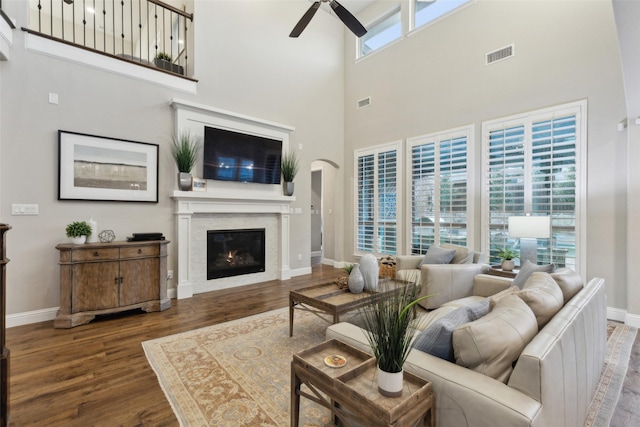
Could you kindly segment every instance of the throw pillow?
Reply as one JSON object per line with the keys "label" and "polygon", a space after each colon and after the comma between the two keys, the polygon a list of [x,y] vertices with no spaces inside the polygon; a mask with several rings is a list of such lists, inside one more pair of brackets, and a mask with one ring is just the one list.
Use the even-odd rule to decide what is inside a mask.
{"label": "throw pillow", "polygon": [[459,326],[478,319],[488,313],[489,309],[489,300],[485,299],[470,305],[458,308],[447,314],[439,318],[417,336],[412,345],[413,348],[449,361],[454,362],[454,353],[452,345],[452,335],[454,330]]}
{"label": "throw pillow", "polygon": [[440,244],[440,247],[446,249],[454,249],[455,253],[452,260],[449,262],[452,264],[465,264],[472,263],[473,259],[473,251],[469,248],[462,246],[451,244],[442,243],[444,244]]}
{"label": "throw pillow", "polygon": [[529,307],[535,315],[539,330],[543,328],[548,322],[562,307],[564,303],[563,295],[559,286],[548,273],[540,272],[534,272],[526,282],[523,288],[516,293]]}
{"label": "throw pillow", "polygon": [[455,253],[455,249],[450,249],[452,250],[442,248],[436,245],[431,245],[428,250],[424,257],[419,266],[420,267],[424,264],[449,264],[453,258]]}
{"label": "throw pillow", "polygon": [[568,268],[562,268],[551,274],[551,276],[559,286],[562,292],[565,304],[582,289],[584,285],[582,279],[578,273]]}
{"label": "throw pillow", "polygon": [[516,286],[521,289],[526,281],[530,276],[534,272],[540,271],[541,272],[552,273],[554,269],[554,264],[544,265],[540,265],[534,264],[528,260],[521,267],[515,278],[513,280],[512,285]]}
{"label": "throw pillow", "polygon": [[538,332],[538,328],[535,316],[529,307],[516,295],[508,295],[498,301],[495,308],[487,315],[475,321],[464,324],[454,330],[452,341],[456,364],[460,365],[506,383],[511,375],[513,362],[517,360],[525,346],[529,343]]}

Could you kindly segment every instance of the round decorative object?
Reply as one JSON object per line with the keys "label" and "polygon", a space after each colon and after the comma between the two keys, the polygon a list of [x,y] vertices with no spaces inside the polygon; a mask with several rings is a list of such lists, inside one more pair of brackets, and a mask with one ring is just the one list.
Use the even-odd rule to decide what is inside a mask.
{"label": "round decorative object", "polygon": [[378,366],[378,389],[381,394],[388,397],[398,397],[402,395],[403,387],[403,371],[395,373],[391,373],[383,371]]}
{"label": "round decorative object", "polygon": [[339,368],[343,367],[347,364],[347,360],[344,356],[340,355],[329,355],[331,356],[327,356],[324,358],[324,362],[328,367],[335,368]]}
{"label": "round decorative object", "polygon": [[511,271],[514,269],[515,265],[513,260],[503,260],[502,265],[502,269],[505,271]]}
{"label": "round decorative object", "polygon": [[364,254],[360,260],[360,270],[364,279],[364,289],[367,291],[376,291],[378,286],[379,274],[379,267],[377,258],[372,254]]}
{"label": "round decorative object", "polygon": [[104,230],[100,232],[99,236],[100,242],[105,243],[109,243],[115,240],[115,233],[111,230]]}
{"label": "round decorative object", "polygon": [[356,294],[361,293],[364,288],[364,280],[362,275],[358,264],[354,264],[351,272],[348,279],[348,287],[350,292]]}

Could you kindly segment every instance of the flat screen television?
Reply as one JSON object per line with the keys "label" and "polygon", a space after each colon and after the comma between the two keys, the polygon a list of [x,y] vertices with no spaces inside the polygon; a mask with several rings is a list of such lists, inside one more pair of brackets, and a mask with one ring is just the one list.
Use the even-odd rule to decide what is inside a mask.
{"label": "flat screen television", "polygon": [[273,139],[205,126],[203,158],[203,177],[207,179],[268,184],[281,184],[281,165],[282,141]]}

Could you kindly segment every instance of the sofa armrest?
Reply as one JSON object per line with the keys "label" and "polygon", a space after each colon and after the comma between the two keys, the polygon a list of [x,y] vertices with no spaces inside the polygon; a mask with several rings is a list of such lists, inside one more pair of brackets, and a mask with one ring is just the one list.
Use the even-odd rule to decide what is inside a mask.
{"label": "sofa armrest", "polygon": [[426,309],[432,309],[440,307],[444,303],[457,299],[467,297],[473,295],[473,280],[476,275],[483,273],[488,269],[488,266],[483,264],[424,264],[421,268],[421,295],[434,295],[419,304]]}
{"label": "sofa armrest", "polygon": [[425,258],[421,255],[399,255],[395,257],[396,261],[396,269],[397,271],[401,270],[418,269],[420,262]]}
{"label": "sofa armrest", "polygon": [[477,296],[488,297],[508,288],[512,285],[513,279],[505,277],[486,274],[479,274],[473,277],[473,295]]}

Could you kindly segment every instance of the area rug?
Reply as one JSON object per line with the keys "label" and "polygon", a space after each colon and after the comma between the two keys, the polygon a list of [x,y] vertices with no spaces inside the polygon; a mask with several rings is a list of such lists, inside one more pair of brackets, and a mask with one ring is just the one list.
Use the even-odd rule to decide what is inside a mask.
{"label": "area rug", "polygon": [[[296,311],[293,337],[289,338],[288,307],[254,316],[141,343],[145,352],[172,407],[181,426],[289,426],[290,392],[290,365],[293,354],[323,341],[327,324],[312,314]],[[637,330],[620,324],[609,323],[607,353],[602,376],[585,427],[601,427],[608,426],[621,390],[628,364],[631,347]],[[305,399],[301,399],[300,426],[315,427],[331,425],[329,411]]]}
{"label": "area rug", "polygon": [[609,427],[623,386],[629,363],[632,348],[637,332],[636,328],[613,322],[607,322],[607,350],[605,358],[605,364],[585,421],[584,427]]}

